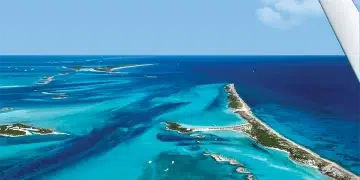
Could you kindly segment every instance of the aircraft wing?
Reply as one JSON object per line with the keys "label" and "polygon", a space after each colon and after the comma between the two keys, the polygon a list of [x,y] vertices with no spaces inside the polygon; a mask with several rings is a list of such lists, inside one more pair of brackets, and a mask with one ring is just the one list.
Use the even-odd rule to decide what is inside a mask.
{"label": "aircraft wing", "polygon": [[360,81],[360,35],[359,37],[360,31],[359,25],[360,23],[359,12],[355,5],[355,3],[351,0],[319,0],[322,7],[341,45],[359,81]]}

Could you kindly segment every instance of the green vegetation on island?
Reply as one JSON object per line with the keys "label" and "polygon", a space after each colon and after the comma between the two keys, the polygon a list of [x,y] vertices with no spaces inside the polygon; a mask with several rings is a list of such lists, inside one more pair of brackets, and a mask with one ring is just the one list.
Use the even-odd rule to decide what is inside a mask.
{"label": "green vegetation on island", "polygon": [[51,129],[44,128],[40,128],[24,124],[20,123],[14,123],[16,124],[4,125],[0,125],[0,136],[12,136],[10,137],[16,136],[20,136],[31,135],[32,133],[36,134],[40,134],[43,135],[55,133],[55,131]]}
{"label": "green vegetation on island", "polygon": [[243,130],[252,137],[257,140],[257,142],[267,147],[270,147],[280,149],[289,152],[291,158],[299,162],[306,164],[312,165],[316,165],[320,163],[319,158],[315,157],[311,154],[303,149],[293,145],[293,144],[273,133],[269,130],[265,128],[253,118],[254,119],[246,119],[252,126],[248,129]]}
{"label": "green vegetation on island", "polygon": [[194,131],[190,128],[185,128],[183,127],[179,124],[175,122],[165,122],[166,125],[169,130],[178,131],[176,132],[183,133],[190,133]]}
{"label": "green vegetation on island", "polygon": [[32,126],[20,123],[14,123],[16,124],[12,124],[12,127],[27,128],[32,128]]}
{"label": "green vegetation on island", "polygon": [[40,128],[39,127],[37,132],[41,134],[50,134],[54,132],[52,129]]}
{"label": "green vegetation on island", "polygon": [[8,125],[0,125],[0,137],[1,135],[6,136],[22,136],[26,134],[26,132],[24,131],[19,130],[15,129],[8,128]]}
{"label": "green vegetation on island", "polygon": [[[229,104],[227,105],[231,108],[236,109],[241,109],[243,106],[242,102],[241,102],[237,96],[233,94],[229,94],[227,98],[228,98]],[[226,91],[229,91],[229,87],[225,86],[227,87],[225,87]]]}
{"label": "green vegetation on island", "polygon": [[232,101],[229,103],[229,107],[235,109],[241,109],[242,107],[242,103],[239,101]]}

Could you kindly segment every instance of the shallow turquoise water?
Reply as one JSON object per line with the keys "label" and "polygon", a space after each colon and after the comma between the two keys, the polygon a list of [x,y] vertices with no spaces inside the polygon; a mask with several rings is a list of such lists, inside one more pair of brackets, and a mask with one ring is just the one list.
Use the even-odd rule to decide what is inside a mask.
{"label": "shallow turquoise water", "polygon": [[[244,86],[247,82],[242,77],[238,82],[225,72],[209,77],[213,70],[203,72],[197,68],[205,65],[188,62],[160,62],[151,58],[147,60],[155,65],[119,70],[123,73],[115,74],[70,71],[61,66],[70,64],[79,64],[98,65],[99,61],[88,61],[87,57],[78,57],[71,61],[51,63],[40,58],[38,63],[31,63],[25,66],[15,60],[9,64],[1,64],[0,69],[10,69],[1,74],[0,88],[1,106],[12,106],[14,110],[0,113],[0,124],[21,122],[41,127],[53,128],[60,132],[68,133],[68,136],[43,136],[12,138],[0,137],[0,178],[9,179],[122,179],[242,179],[247,177],[235,172],[236,167],[215,161],[209,157],[203,155],[205,151],[216,153],[235,159],[241,163],[258,179],[328,179],[315,169],[291,161],[286,153],[262,147],[243,134],[231,132],[211,132],[203,133],[207,137],[199,140],[189,136],[166,130],[163,121],[173,121],[192,126],[225,126],[246,123],[239,116],[234,114],[226,107],[227,101],[223,86],[230,82],[235,82],[240,93],[253,109],[254,113],[275,129],[284,135],[324,156],[356,171],[359,163],[355,147],[360,143],[353,134],[345,133],[337,136],[337,132],[356,131],[357,123],[344,116],[327,115],[328,119],[305,109],[299,109],[285,103],[275,103],[278,97],[252,85]],[[70,98],[59,100],[52,99],[53,94],[44,94],[40,92],[61,93],[68,93]],[[53,82],[44,85],[35,83],[43,77],[55,75]],[[331,125],[318,126],[322,123],[343,126],[336,132],[330,131]],[[311,131],[315,138],[309,138],[306,132]],[[101,62],[112,66],[116,61]],[[348,158],[341,158],[338,153],[343,153]],[[35,71],[22,71],[33,67]],[[71,72],[67,75],[60,75],[61,72]],[[327,137],[320,138],[324,133],[328,133]],[[241,69],[243,65],[233,64]],[[250,70],[248,77],[254,76]],[[344,140],[344,144],[338,143]]]}

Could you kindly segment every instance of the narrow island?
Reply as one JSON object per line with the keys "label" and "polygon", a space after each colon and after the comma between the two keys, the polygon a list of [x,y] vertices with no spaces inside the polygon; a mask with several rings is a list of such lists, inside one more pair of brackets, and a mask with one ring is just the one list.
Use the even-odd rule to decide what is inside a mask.
{"label": "narrow island", "polygon": [[17,137],[35,135],[43,135],[62,134],[67,134],[65,133],[56,132],[55,130],[46,128],[40,128],[24,124],[20,123],[14,123],[16,124],[4,125],[0,125],[0,136],[9,137]]}
{"label": "narrow island", "polygon": [[62,72],[58,74],[61,76],[69,75],[71,73],[67,72]]}
{"label": "narrow island", "polygon": [[333,179],[342,180],[359,180],[360,178],[351,172],[343,168],[337,164],[321,157],[317,154],[306,148],[297,144],[281,135],[272,129],[254,115],[249,107],[240,97],[236,91],[234,84],[225,85],[225,89],[228,94],[228,106],[232,109],[234,113],[237,113],[244,119],[249,123],[246,128],[241,129],[245,134],[252,138],[261,145],[272,148],[288,152],[291,159],[297,162],[302,163],[306,165],[311,166],[316,168],[322,173]]}
{"label": "narrow island", "polygon": [[206,136],[199,134],[192,134],[189,136],[194,137],[200,139],[206,138],[204,137]]}
{"label": "narrow island", "polygon": [[57,100],[66,99],[70,97],[70,95],[65,93],[50,92],[43,91],[42,93],[41,91],[41,94],[48,95],[53,95],[52,99]]}
{"label": "narrow island", "polygon": [[145,66],[149,66],[154,64],[122,64],[120,65],[102,66],[81,66],[83,65],[68,66],[64,67],[66,68],[78,71],[84,71],[99,72],[103,72],[110,73],[114,71],[114,70],[126,68],[138,67]]}
{"label": "narrow island", "polygon": [[54,76],[46,76],[42,78],[38,81],[37,85],[38,84],[47,84],[51,83],[54,79]]}
{"label": "narrow island", "polygon": [[165,122],[166,126],[167,129],[169,130],[176,131],[176,132],[184,134],[193,132],[193,129],[191,128],[186,128],[179,124],[180,123],[172,122]]}
{"label": "narrow island", "polygon": [[2,107],[0,112],[4,112],[9,111],[14,109],[11,107],[3,107],[3,109]]}
{"label": "narrow island", "polygon": [[57,94],[53,96],[52,99],[58,100],[65,99],[69,98],[69,95],[67,94]]}
{"label": "narrow island", "polygon": [[229,158],[219,154],[215,154],[207,152],[206,151],[203,155],[212,157],[215,161],[220,162],[225,162],[231,165],[236,167],[236,172],[247,175],[247,179],[250,180],[254,179],[254,176],[246,169],[244,165],[240,164],[237,160]]}

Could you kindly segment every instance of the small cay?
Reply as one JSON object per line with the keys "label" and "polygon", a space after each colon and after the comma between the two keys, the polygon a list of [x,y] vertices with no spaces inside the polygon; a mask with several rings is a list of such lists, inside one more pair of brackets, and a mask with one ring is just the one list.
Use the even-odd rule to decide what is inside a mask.
{"label": "small cay", "polygon": [[0,125],[0,136],[11,137],[29,136],[32,135],[42,135],[61,134],[67,134],[65,133],[56,132],[55,130],[46,128],[40,128],[24,124],[20,123],[14,123],[16,124],[4,125]]}
{"label": "small cay", "polygon": [[180,133],[189,133],[193,132],[193,129],[189,128],[181,127],[183,126],[175,122],[165,122],[166,126],[167,129],[170,130],[176,131]]}
{"label": "small cay", "polygon": [[5,107],[1,108],[1,111],[0,112],[3,112],[13,110],[13,108],[11,107]]}
{"label": "small cay", "polygon": [[230,84],[225,87],[225,89],[228,94],[229,107],[232,108],[233,112],[238,114],[250,124],[246,128],[242,129],[242,133],[243,132],[252,138],[260,144],[264,146],[281,150],[288,152],[291,159],[297,162],[305,164],[314,167],[318,168],[320,172],[328,176],[333,179],[342,180],[359,180],[360,178],[354,174],[335,163],[321,157],[315,153],[308,149],[295,143],[281,135],[272,129],[264,123],[253,114],[248,106],[240,97],[236,91],[234,84]]}
{"label": "small cay", "polygon": [[215,161],[220,162],[224,162],[236,167],[236,172],[247,175],[247,179],[254,179],[254,175],[253,175],[245,168],[246,167],[237,161],[237,160],[229,158],[219,154],[215,154],[207,152],[206,151],[203,155],[212,157]]}
{"label": "small cay", "polygon": [[54,99],[58,99],[56,100],[65,99],[69,98],[69,95],[68,94],[57,94],[51,98]]}
{"label": "small cay", "polygon": [[36,83],[39,84],[47,84],[51,83],[54,79],[55,76],[46,76],[42,78]]}
{"label": "small cay", "polygon": [[135,67],[148,66],[153,64],[122,64],[120,65],[102,66],[81,66],[83,65],[68,66],[64,67],[66,68],[78,71],[86,71],[101,72],[105,72],[109,73],[112,72],[117,69],[128,68]]}

